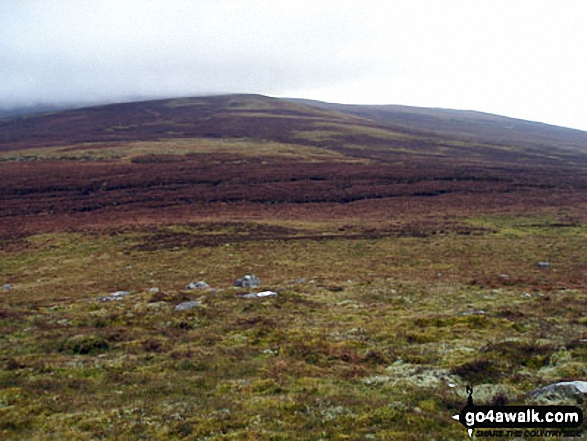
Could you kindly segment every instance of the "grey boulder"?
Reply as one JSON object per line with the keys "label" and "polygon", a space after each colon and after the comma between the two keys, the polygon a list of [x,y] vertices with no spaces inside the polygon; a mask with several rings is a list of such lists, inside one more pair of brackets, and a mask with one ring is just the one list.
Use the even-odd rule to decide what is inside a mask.
{"label": "grey boulder", "polygon": [[531,401],[538,404],[559,405],[571,405],[580,404],[584,402],[587,391],[587,381],[572,381],[568,382],[561,382],[552,384],[535,390],[529,393],[529,397]]}
{"label": "grey boulder", "polygon": [[257,276],[253,275],[246,275],[242,278],[238,278],[234,283],[234,286],[238,287],[247,288],[256,288],[260,286],[261,285],[261,281],[260,280]]}
{"label": "grey boulder", "polygon": [[195,307],[199,307],[203,306],[202,302],[198,301],[188,301],[179,304],[175,306],[175,310],[184,311],[182,310],[187,310],[191,309]]}
{"label": "grey boulder", "polygon": [[202,281],[197,281],[199,282],[193,282],[187,285],[186,285],[185,289],[188,290],[198,289],[202,289],[207,290],[205,289],[210,289],[210,287],[206,282]]}

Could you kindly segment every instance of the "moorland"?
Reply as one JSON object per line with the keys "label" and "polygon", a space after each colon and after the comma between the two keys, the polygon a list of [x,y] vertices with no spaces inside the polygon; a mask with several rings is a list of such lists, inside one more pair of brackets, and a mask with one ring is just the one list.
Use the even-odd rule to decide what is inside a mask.
{"label": "moorland", "polygon": [[[116,104],[0,119],[0,408],[1,439],[161,439],[170,440],[465,439],[465,429],[451,418],[466,402],[465,385],[473,385],[477,403],[525,403],[532,390],[557,381],[587,379],[587,132],[475,112],[390,106],[351,106],[250,95],[224,95]],[[262,279],[259,289],[233,287],[234,280],[251,273]],[[269,290],[277,295],[250,299],[244,294]],[[194,281],[206,281],[210,289],[185,289]],[[109,302],[103,298],[120,291],[129,293]],[[175,309],[186,300],[195,302],[190,309]]]}

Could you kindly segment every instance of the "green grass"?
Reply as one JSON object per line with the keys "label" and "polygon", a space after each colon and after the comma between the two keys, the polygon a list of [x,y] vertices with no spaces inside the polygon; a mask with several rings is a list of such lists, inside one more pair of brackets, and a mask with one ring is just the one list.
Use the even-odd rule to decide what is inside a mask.
{"label": "green grass", "polygon": [[[0,253],[0,280],[14,287],[1,293],[0,438],[5,439],[163,439],[176,440],[273,439],[465,439],[464,429],[449,418],[465,404],[465,384],[475,385],[477,403],[489,403],[496,394],[505,393],[512,402],[524,403],[525,394],[538,386],[563,379],[584,379],[587,375],[586,321],[582,315],[587,303],[583,250],[587,248],[585,224],[562,229],[547,219],[483,218],[470,219],[499,232],[480,236],[441,235],[429,237],[245,242],[221,245],[142,251],[140,245],[149,241],[150,233],[130,230],[116,235],[65,233],[28,237],[23,249]],[[263,280],[262,289],[278,290],[278,298],[254,301],[237,296],[248,291],[230,287],[235,278],[253,272]],[[205,279],[216,292],[183,291],[184,284]],[[132,292],[124,301],[100,302],[97,298],[119,289]],[[174,304],[199,298],[204,305],[184,312],[174,310]],[[223,234],[237,231],[229,225],[216,227],[210,234]],[[175,226],[167,230],[201,233],[195,226]],[[536,261],[549,259],[552,268],[539,270]],[[293,282],[303,276],[307,283]],[[161,293],[148,291],[155,285]]]}
{"label": "green grass", "polygon": [[328,139],[335,137],[348,136],[367,136],[379,140],[403,140],[418,139],[418,137],[397,132],[391,130],[354,124],[352,120],[347,124],[342,124],[331,122],[319,122],[311,124],[312,130],[305,130],[294,132],[296,137],[317,141]]}
{"label": "green grass", "polygon": [[189,139],[175,138],[156,141],[135,141],[127,143],[119,143],[115,145],[90,143],[63,147],[54,147],[38,149],[30,149],[0,153],[0,161],[37,160],[65,160],[78,161],[117,160],[130,161],[150,156],[163,157],[170,155],[178,155],[183,156],[187,159],[186,155],[218,153],[235,154],[245,157],[272,156],[300,159],[308,162],[321,161],[350,161],[357,162],[357,159],[346,157],[340,153],[320,148],[300,145],[242,139]]}

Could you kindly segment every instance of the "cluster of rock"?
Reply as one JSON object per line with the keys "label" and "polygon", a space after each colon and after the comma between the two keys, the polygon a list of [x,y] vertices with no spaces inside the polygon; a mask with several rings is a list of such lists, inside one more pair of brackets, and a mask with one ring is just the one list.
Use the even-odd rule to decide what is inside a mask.
{"label": "cluster of rock", "polygon": [[[260,279],[254,275],[245,275],[244,277],[237,279],[234,283],[234,287],[249,288],[255,288],[260,287],[261,283]],[[277,293],[273,291],[264,291],[260,292],[253,292],[242,295],[240,297],[248,299],[254,299],[272,297],[276,297]]]}
{"label": "cluster of rock", "polygon": [[[257,276],[250,274],[238,279],[234,283],[234,287],[249,288],[258,288],[261,284],[260,280]],[[130,295],[130,291],[116,291],[107,296],[98,297],[98,300],[104,302],[121,300]],[[276,297],[277,293],[273,291],[263,291],[259,292],[251,292],[240,296],[241,298],[252,299],[256,299],[272,297]],[[202,302],[198,300],[183,302],[175,306],[175,310],[181,311],[204,306]],[[184,287],[185,291],[196,290],[211,290],[210,285],[204,281],[194,281]],[[159,288],[153,287],[148,290],[154,294],[159,293]],[[10,289],[10,285],[5,285],[4,288],[6,290]]]}
{"label": "cluster of rock", "polygon": [[261,281],[260,280],[257,276],[253,275],[246,275],[243,277],[238,279],[234,282],[234,286],[236,287],[249,288],[256,288],[260,286],[261,285]]}

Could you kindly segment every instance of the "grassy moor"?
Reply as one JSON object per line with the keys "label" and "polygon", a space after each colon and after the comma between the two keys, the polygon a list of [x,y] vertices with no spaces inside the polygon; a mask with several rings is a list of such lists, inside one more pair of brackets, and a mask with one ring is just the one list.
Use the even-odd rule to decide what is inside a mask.
{"label": "grassy moor", "polygon": [[[0,119],[0,440],[462,440],[467,431],[451,417],[467,403],[466,385],[473,385],[476,404],[530,404],[536,389],[562,381],[587,381],[587,133],[481,113],[395,106],[351,106],[250,95],[227,95],[118,104]],[[261,279],[261,287],[233,287],[235,280],[253,274]],[[586,407],[582,396],[566,404]]]}

